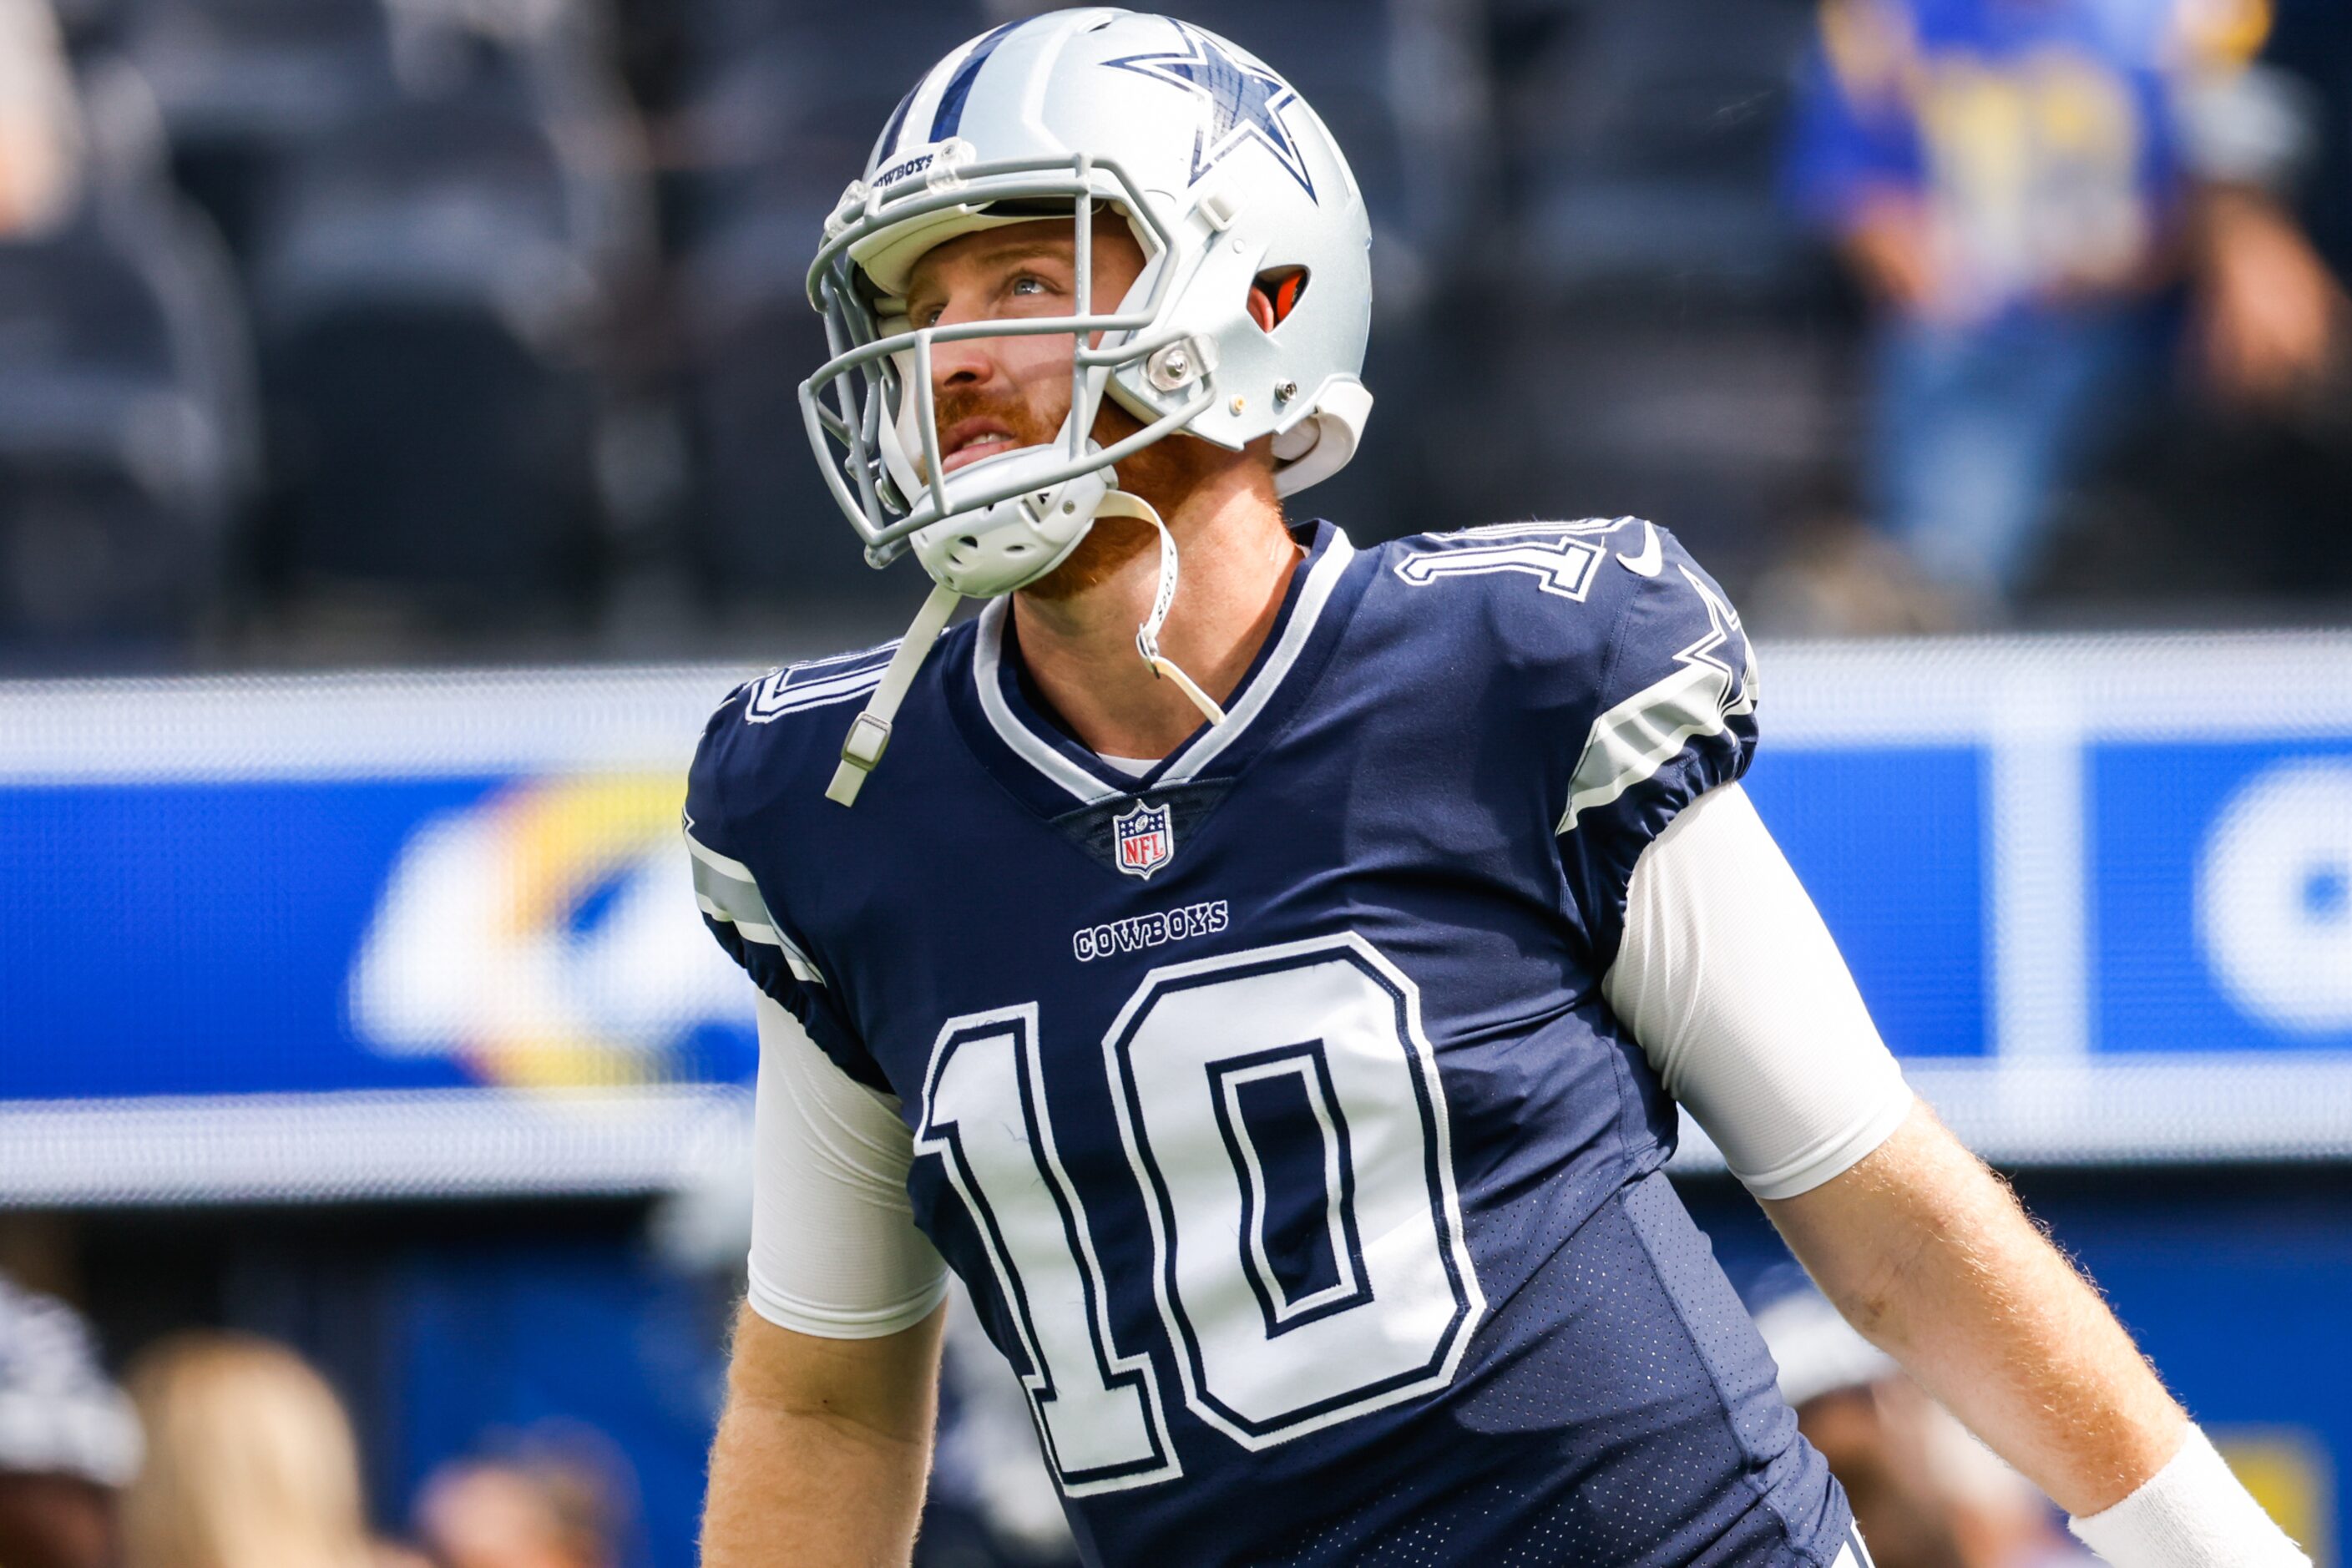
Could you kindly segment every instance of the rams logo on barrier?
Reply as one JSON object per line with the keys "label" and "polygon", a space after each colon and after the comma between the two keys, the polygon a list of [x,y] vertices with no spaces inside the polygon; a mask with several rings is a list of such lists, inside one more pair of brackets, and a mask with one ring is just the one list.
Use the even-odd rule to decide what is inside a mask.
{"label": "rams logo on barrier", "polygon": [[354,1036],[384,1056],[455,1058],[476,1081],[515,1087],[613,1086],[662,1080],[678,1068],[675,1051],[705,1028],[737,1029],[742,1023],[742,977],[702,929],[677,829],[684,782],[674,775],[592,774],[513,781],[424,823],[409,837],[383,889],[350,973],[346,1003]]}

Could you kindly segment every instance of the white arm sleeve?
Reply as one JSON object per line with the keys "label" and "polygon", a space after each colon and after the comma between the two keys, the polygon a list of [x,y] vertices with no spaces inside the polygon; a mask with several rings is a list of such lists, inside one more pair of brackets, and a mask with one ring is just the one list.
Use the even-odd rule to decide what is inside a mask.
{"label": "white arm sleeve", "polygon": [[782,1327],[827,1339],[872,1339],[910,1328],[929,1316],[945,1296],[948,1272],[935,1247],[915,1225],[905,1182],[913,1158],[912,1137],[890,1098],[856,1083],[834,1064],[787,1010],[762,994],[757,1000],[761,1047],[755,1108],[755,1179],[748,1300],[759,1315]]}
{"label": "white arm sleeve", "polygon": [[1734,1174],[1759,1197],[1783,1198],[1804,1193],[1850,1168],[1883,1142],[1902,1121],[1914,1099],[1895,1060],[1879,1037],[1831,935],[1742,789],[1735,783],[1716,788],[1691,804],[1643,852],[1632,875],[1621,953],[1603,980],[1604,995],[1672,1094],[1713,1138]]}

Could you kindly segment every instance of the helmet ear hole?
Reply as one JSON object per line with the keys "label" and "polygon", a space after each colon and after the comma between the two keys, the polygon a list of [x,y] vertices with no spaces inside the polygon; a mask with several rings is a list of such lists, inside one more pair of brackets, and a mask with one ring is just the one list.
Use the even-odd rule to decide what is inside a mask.
{"label": "helmet ear hole", "polygon": [[1248,300],[1249,313],[1261,330],[1269,333],[1289,315],[1304,294],[1308,275],[1305,268],[1275,268],[1260,273],[1253,282]]}

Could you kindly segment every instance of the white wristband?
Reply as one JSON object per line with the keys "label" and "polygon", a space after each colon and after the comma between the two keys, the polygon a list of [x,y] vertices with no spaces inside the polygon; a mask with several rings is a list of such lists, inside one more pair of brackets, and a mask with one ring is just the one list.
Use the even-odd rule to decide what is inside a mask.
{"label": "white wristband", "polygon": [[2192,1424],[2181,1449],[2164,1467],[2124,1500],[2092,1516],[2068,1520],[2073,1533],[2116,1568],[2310,1568],[2310,1561],[2236,1479],[2202,1431]]}

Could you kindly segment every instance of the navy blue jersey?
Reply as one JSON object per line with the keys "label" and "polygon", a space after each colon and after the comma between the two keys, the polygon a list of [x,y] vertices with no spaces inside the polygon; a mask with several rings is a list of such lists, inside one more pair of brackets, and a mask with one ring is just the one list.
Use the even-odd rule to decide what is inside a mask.
{"label": "navy blue jersey", "polygon": [[1501,526],[1358,550],[1323,523],[1230,713],[1138,779],[1103,763],[1060,728],[1024,679],[1003,600],[940,640],[902,709],[888,753],[849,811],[823,798],[846,729],[890,650],[789,668],[739,689],[714,715],[693,768],[688,811],[716,935],[846,1074],[898,1097],[918,1152],[909,1182],[917,1221],[971,1287],[991,1335],[1021,1373],[1083,1549],[1100,1563],[1816,1563],[1832,1560],[1850,1523],[1843,1500],[1780,1400],[1765,1348],[1660,1170],[1674,1146],[1675,1110],[1601,995],[1636,857],[1685,804],[1744,770],[1754,742],[1755,670],[1737,618],[1715,585],[1663,531],[1622,521]]}

